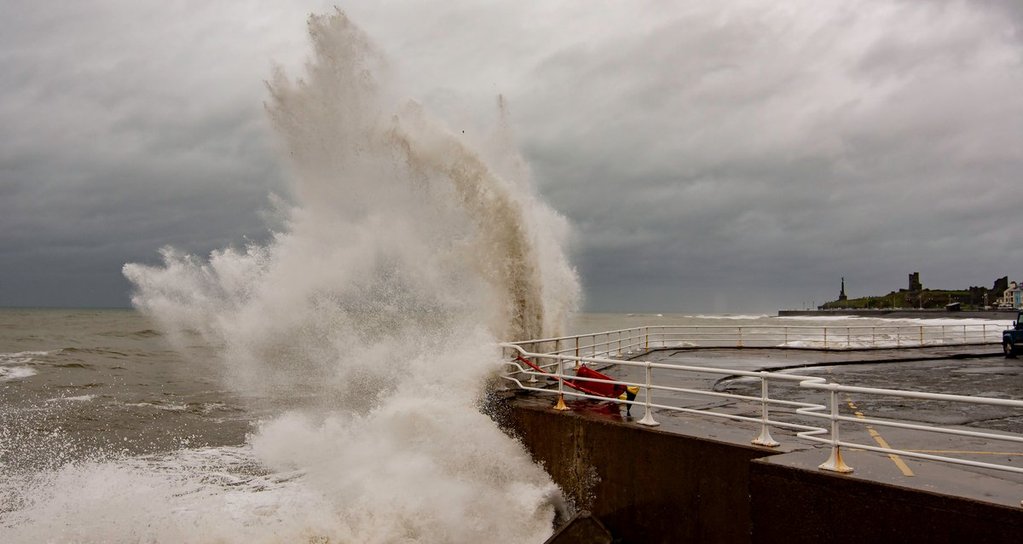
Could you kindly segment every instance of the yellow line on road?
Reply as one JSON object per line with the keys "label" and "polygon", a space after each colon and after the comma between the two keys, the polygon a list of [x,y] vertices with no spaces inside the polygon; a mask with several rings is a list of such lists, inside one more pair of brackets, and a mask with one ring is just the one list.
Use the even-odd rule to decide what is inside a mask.
{"label": "yellow line on road", "polygon": [[[913,477],[914,473],[902,459],[897,454],[888,454],[888,456],[901,472],[904,476]],[[866,429],[870,435],[880,447],[887,449],[893,449],[881,435],[871,425],[866,425]],[[851,400],[847,403],[854,412],[855,416],[859,419],[865,419],[864,414],[857,410],[857,406]]]}
{"label": "yellow line on road", "polygon": [[[913,472],[903,460],[898,455],[890,454],[888,456],[904,475],[908,477],[914,476]],[[882,448],[891,449],[891,447],[883,437],[872,428],[868,428],[868,431],[874,439]]]}

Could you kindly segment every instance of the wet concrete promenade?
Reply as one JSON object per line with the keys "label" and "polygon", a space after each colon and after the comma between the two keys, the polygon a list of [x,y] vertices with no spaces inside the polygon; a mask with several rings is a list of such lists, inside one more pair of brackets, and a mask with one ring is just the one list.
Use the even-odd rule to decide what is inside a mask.
{"label": "wet concrete promenade", "polygon": [[[626,359],[697,367],[792,374],[825,378],[830,382],[844,385],[1023,400],[1023,359],[1004,359],[997,345],[980,346],[954,346],[883,350],[833,351],[766,349],[668,349],[627,355]],[[824,473],[841,481],[874,484],[883,488],[911,490],[1018,510],[1023,524],[1023,474],[916,459],[849,447],[842,450],[845,462],[855,470],[849,474]],[[973,405],[943,401],[842,393],[839,399],[840,413],[848,417],[890,419],[959,429],[1023,435],[1023,410],[1007,407]],[[843,423],[840,432],[843,441],[935,455],[944,455],[1023,468],[1023,444],[879,426]],[[746,447],[759,432],[758,424],[702,414],[654,410],[654,416],[661,426],[650,428],[637,424],[644,412],[642,405],[633,406],[631,416],[614,404],[568,398],[571,416],[660,433],[676,434]],[[781,445],[775,448],[754,447],[765,452],[755,463],[814,473],[828,457],[829,447],[796,437],[794,431],[772,428],[771,433]],[[654,369],[654,383],[673,387],[760,396],[760,380],[712,373],[691,372],[679,373]],[[653,403],[759,418],[759,404],[671,391],[655,391]],[[771,382],[771,398],[827,404],[826,392]],[[772,408],[772,419],[827,428],[829,421],[797,414],[794,408]],[[644,369],[632,367],[611,367],[602,370],[623,381],[644,382]],[[519,395],[515,403],[546,411],[554,401],[553,395]]]}

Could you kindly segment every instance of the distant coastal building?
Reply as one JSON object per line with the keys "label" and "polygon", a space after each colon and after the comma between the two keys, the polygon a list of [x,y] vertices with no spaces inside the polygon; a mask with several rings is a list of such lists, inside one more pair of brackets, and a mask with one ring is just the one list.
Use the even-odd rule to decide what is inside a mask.
{"label": "distant coastal building", "polygon": [[1017,282],[1013,281],[1009,282],[1008,289],[1005,290],[1002,297],[998,303],[999,306],[1008,308],[1019,309],[1023,308],[1023,289]]}

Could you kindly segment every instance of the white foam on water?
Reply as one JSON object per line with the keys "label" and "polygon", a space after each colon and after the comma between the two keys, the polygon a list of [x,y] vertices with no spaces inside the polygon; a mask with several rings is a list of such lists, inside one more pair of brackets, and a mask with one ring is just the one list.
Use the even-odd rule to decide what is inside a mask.
{"label": "white foam on water", "polygon": [[170,403],[166,404],[157,404],[152,406],[159,410],[175,412],[182,412],[188,409],[187,405],[183,404]]}
{"label": "white foam on water", "polygon": [[19,352],[6,352],[0,353],[0,382],[5,382],[25,379],[38,374],[38,369],[27,366],[12,366],[15,365],[23,365],[33,363],[37,357],[48,355],[52,353],[48,351],[23,351]]}
{"label": "white foam on water", "polygon": [[35,375],[38,373],[35,369],[28,367],[9,367],[0,367],[0,382],[24,379]]}
{"label": "white foam on water", "polygon": [[47,402],[88,402],[94,400],[98,396],[94,394],[88,394],[86,395],[63,397],[58,397],[47,399]]}
{"label": "white foam on water", "polygon": [[[0,519],[15,541],[276,542],[542,542],[550,533],[561,493],[518,442],[504,434],[476,405],[500,365],[496,340],[560,335],[565,317],[577,306],[578,279],[561,251],[568,225],[534,194],[525,164],[503,136],[506,103],[497,101],[498,137],[467,142],[387,83],[385,61],[366,36],[341,13],[309,18],[313,50],[304,78],[292,81],[279,71],[271,80],[267,109],[293,167],[293,204],[284,208],[288,224],[268,244],[214,251],[207,260],[164,247],[162,266],[126,265],[123,272],[135,286],[134,304],[160,324],[168,339],[189,346],[196,331],[220,351],[223,373],[232,388],[294,407],[264,423],[243,447],[209,452],[179,451],[162,458],[121,459],[75,465],[0,486],[15,507]],[[239,483],[220,477],[224,455],[239,457],[246,468],[264,475]]]}
{"label": "white foam on water", "polygon": [[765,314],[755,315],[747,315],[737,314],[733,315],[729,314],[712,314],[708,315],[698,315],[688,316],[693,318],[706,319],[729,320],[758,320],[772,317]]}
{"label": "white foam on water", "polygon": [[53,352],[45,351],[23,351],[19,352],[10,352],[6,353],[0,352],[0,365],[11,364],[23,364],[32,362],[34,358],[51,354]]}
{"label": "white foam on water", "polygon": [[959,319],[957,318],[899,318],[890,320],[895,321],[902,322],[913,325],[959,327],[966,325],[973,326],[982,325],[1000,327],[1005,327],[1011,324],[1012,320],[968,318]]}
{"label": "white foam on water", "polygon": [[9,542],[63,541],[84,542],[246,542],[263,543],[318,542],[479,542],[496,539],[502,542],[541,542],[550,534],[551,506],[560,492],[522,450],[470,406],[454,406],[448,402],[406,398],[358,418],[290,413],[265,424],[247,446],[196,450],[182,450],[163,456],[75,464],[13,482],[18,489],[32,491],[8,498],[18,509],[0,517],[0,534]]}
{"label": "white foam on water", "polygon": [[[158,410],[173,412],[182,412],[188,410],[188,405],[179,403],[161,402],[144,402],[130,403],[124,403],[124,406],[142,408],[152,408]],[[213,408],[208,409],[204,405],[202,409],[204,414],[215,409]]]}
{"label": "white foam on water", "polygon": [[826,315],[822,316],[779,316],[772,319],[792,321],[810,321],[835,322],[848,321],[852,322],[876,320],[881,321],[901,321],[898,319],[888,319],[877,317],[866,317],[837,315]]}

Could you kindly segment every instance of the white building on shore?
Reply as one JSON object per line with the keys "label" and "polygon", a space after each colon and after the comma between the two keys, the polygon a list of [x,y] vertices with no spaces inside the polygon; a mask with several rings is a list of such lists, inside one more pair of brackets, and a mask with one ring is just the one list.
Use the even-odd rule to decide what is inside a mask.
{"label": "white building on shore", "polygon": [[1023,288],[1017,282],[1013,281],[1009,283],[1009,288],[1005,290],[1002,297],[998,302],[998,306],[1004,308],[1023,309]]}

